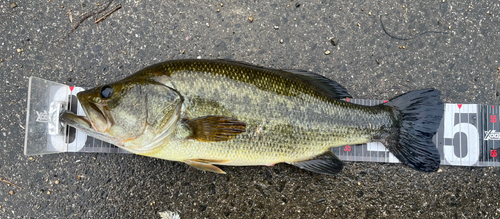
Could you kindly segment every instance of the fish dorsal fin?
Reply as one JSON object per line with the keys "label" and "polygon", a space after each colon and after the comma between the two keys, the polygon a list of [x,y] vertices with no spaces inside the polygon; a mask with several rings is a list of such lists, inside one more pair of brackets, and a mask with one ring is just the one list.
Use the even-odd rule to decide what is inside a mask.
{"label": "fish dorsal fin", "polygon": [[293,165],[306,170],[318,173],[332,175],[338,174],[343,168],[343,162],[334,154],[330,151],[326,152],[308,160],[296,162],[292,163]]}
{"label": "fish dorsal fin", "polygon": [[236,119],[222,116],[206,116],[184,121],[191,131],[191,133],[188,137],[188,139],[193,139],[195,140],[208,142],[213,141],[227,141],[232,139],[238,135],[246,131],[246,124]]}
{"label": "fish dorsal fin", "polygon": [[352,97],[348,92],[346,88],[341,85],[337,82],[315,73],[303,70],[287,69],[285,70],[281,70],[292,74],[299,79],[316,87],[323,94],[335,99],[352,98]]}
{"label": "fish dorsal fin", "polygon": [[316,73],[311,72],[303,70],[290,69],[286,69],[282,70],[268,68],[240,61],[224,60],[218,60],[218,61],[236,64],[256,69],[262,69],[269,70],[273,72],[282,76],[300,81],[309,85],[317,89],[317,92],[330,98],[336,99],[353,98],[348,92],[346,88],[341,85],[337,82]]}

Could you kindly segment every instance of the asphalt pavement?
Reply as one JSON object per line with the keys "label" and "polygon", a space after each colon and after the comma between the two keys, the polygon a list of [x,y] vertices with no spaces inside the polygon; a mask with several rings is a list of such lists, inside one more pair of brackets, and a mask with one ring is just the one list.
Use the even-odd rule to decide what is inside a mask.
{"label": "asphalt pavement", "polygon": [[[0,0],[0,178],[0,218],[160,218],[159,212],[176,212],[183,218],[415,218],[500,218],[500,168],[442,166],[437,173],[422,173],[401,165],[348,161],[342,173],[334,177],[308,172],[286,164],[279,164],[273,167],[221,167],[228,174],[222,175],[200,171],[181,163],[128,154],[66,153],[38,156],[23,156],[28,84],[28,77],[35,76],[56,82],[85,87],[91,87],[115,81],[154,63],[168,60],[193,58],[238,60],[266,67],[310,70],[343,84],[356,99],[386,99],[415,89],[434,88],[442,90],[442,100],[446,103],[500,104],[496,87],[500,73],[500,3],[494,0],[478,1],[435,0],[431,1],[392,0],[354,1],[195,1],[115,0],[109,4],[103,0],[58,1]],[[98,20],[107,14],[106,20]]]}

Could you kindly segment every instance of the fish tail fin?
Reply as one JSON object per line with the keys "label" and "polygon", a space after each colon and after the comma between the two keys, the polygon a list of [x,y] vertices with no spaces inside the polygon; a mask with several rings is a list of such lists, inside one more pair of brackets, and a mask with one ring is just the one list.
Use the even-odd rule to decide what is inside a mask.
{"label": "fish tail fin", "polygon": [[394,155],[403,163],[417,170],[425,172],[434,172],[439,169],[440,161],[440,155],[432,139],[435,134],[443,116],[444,110],[444,105],[440,98],[440,91],[432,89],[414,91],[398,96],[388,101],[384,105],[392,107],[396,120],[395,124],[391,129],[389,136],[381,141],[388,149]]}

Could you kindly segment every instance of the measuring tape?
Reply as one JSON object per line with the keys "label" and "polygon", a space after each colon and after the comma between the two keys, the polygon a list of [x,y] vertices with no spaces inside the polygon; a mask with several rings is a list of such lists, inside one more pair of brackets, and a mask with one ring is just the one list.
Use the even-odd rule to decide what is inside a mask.
{"label": "measuring tape", "polygon": [[[61,109],[69,109],[79,115],[84,115],[83,110],[76,98],[76,94],[85,89],[78,87],[71,87],[31,76],[29,90],[25,145],[25,155],[33,155],[68,152],[117,153],[130,153],[124,150],[106,142],[91,137],[71,127],[60,130],[53,130],[59,123],[58,117]],[[500,166],[500,159],[498,155],[500,148],[500,129],[499,106],[471,104],[445,104],[444,116],[433,140],[441,156],[441,165],[466,166]],[[341,160],[349,161],[399,163],[398,159],[384,147],[383,143],[373,142],[360,145],[348,145],[331,149]],[[385,102],[380,100],[345,99],[345,101],[363,105],[376,105]]]}
{"label": "measuring tape", "polygon": [[[445,104],[445,111],[442,120],[433,140],[437,147],[441,157],[441,165],[466,166],[500,166],[500,158],[497,156],[500,149],[500,121],[496,120],[500,112],[499,106],[472,104]],[[358,145],[348,145],[331,149],[341,160],[352,161],[383,162],[390,163],[399,163],[398,159],[383,146],[379,141],[366,144]],[[373,100],[351,99],[346,99],[346,101],[363,105],[375,105],[383,103],[383,101]]]}

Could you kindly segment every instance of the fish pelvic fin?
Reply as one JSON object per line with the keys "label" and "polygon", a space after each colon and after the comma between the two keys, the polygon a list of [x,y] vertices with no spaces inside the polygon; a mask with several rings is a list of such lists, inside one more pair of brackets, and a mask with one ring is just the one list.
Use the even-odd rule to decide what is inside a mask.
{"label": "fish pelvic fin", "polygon": [[222,116],[206,116],[188,120],[184,123],[190,128],[191,132],[187,139],[192,139],[205,142],[224,141],[232,140],[238,135],[246,131],[246,124],[236,119]]}
{"label": "fish pelvic fin", "polygon": [[293,165],[303,169],[317,173],[331,175],[335,175],[341,172],[343,168],[344,164],[335,154],[330,151],[324,153],[312,158],[312,159],[291,163]]}
{"label": "fish pelvic fin", "polygon": [[229,161],[221,160],[217,160],[197,159],[191,159],[189,160],[185,160],[184,162],[189,165],[195,168],[200,170],[212,172],[222,174],[226,174],[224,171],[217,167],[211,164],[214,163],[221,164],[229,162]]}
{"label": "fish pelvic fin", "polygon": [[417,170],[425,172],[434,172],[438,170],[440,165],[440,155],[432,139],[437,131],[444,113],[444,105],[440,98],[440,91],[432,89],[414,91],[398,96],[385,103],[384,105],[392,107],[395,117],[395,124],[391,129],[387,138],[380,140],[387,147],[389,151],[397,157],[399,161]]}

